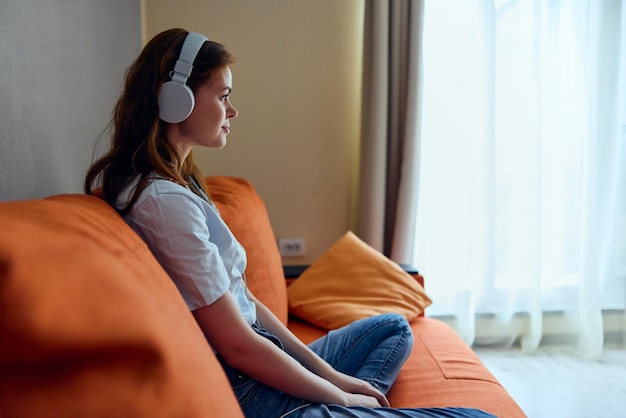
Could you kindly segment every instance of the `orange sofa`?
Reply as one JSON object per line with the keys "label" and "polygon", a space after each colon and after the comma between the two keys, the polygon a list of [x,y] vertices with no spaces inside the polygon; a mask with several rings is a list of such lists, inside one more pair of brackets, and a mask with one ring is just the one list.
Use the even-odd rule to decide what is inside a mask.
{"label": "orange sofa", "polygon": [[[241,412],[218,362],[175,287],[142,241],[109,206],[96,197],[74,194],[32,200],[0,203],[0,417],[241,417]],[[465,343],[445,323],[421,316],[411,322],[415,340],[413,351],[388,397],[393,407],[433,407],[456,406],[481,408],[500,417],[525,417],[524,413]],[[283,268],[264,203],[248,181],[230,177],[208,177],[207,181],[213,198],[233,232],[248,251],[248,279],[251,290],[305,342],[324,334],[322,330],[289,316]]]}

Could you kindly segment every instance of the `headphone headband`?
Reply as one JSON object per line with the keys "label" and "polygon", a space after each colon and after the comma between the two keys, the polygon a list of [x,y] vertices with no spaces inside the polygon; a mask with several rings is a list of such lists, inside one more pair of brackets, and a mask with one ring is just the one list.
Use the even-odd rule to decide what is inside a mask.
{"label": "headphone headband", "polygon": [[204,35],[194,32],[189,32],[184,42],[179,56],[179,60],[192,65],[198,53],[204,42],[208,40]]}
{"label": "headphone headband", "polygon": [[170,123],[176,123],[181,122],[187,118],[193,110],[195,103],[195,99],[192,91],[186,84],[188,78],[191,74],[193,67],[193,63],[201,47],[207,39],[205,36],[195,32],[189,32],[186,37],[180,52],[179,57],[171,74],[171,81],[165,83],[161,86],[158,97],[159,109],[159,117],[164,121]]}

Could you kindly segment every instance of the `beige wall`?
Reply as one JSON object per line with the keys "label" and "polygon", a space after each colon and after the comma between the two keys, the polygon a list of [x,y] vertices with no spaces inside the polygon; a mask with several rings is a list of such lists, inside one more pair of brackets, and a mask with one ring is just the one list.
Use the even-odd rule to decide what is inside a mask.
{"label": "beige wall", "polygon": [[357,186],[361,72],[363,0],[213,0],[195,1],[147,0],[142,3],[144,41],[166,28],[179,27],[205,34],[210,39],[223,43],[236,56],[237,64],[233,72],[232,101],[240,114],[233,122],[228,144],[223,150],[196,150],[193,155],[206,175],[219,174],[241,176],[251,181],[265,201],[277,237],[302,237],[306,239],[307,253],[305,257],[284,259],[285,264],[311,263],[352,225]]}

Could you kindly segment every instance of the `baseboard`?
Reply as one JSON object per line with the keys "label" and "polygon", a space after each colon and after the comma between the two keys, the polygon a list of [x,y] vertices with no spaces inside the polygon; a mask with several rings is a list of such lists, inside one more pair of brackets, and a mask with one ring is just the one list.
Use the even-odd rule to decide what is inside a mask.
{"label": "baseboard", "polygon": [[[476,318],[476,327],[474,345],[480,347],[507,347],[520,345],[520,337],[529,326],[529,316],[525,314],[515,314],[508,323],[504,323],[495,314],[478,314]],[[572,320],[563,312],[545,312],[543,316],[543,333],[541,345],[552,346],[570,344],[578,339],[572,331]],[[626,313],[622,310],[604,310],[602,314],[604,333],[604,345],[608,347],[626,347]],[[454,329],[458,329],[458,323],[453,316],[432,316],[446,323]]]}

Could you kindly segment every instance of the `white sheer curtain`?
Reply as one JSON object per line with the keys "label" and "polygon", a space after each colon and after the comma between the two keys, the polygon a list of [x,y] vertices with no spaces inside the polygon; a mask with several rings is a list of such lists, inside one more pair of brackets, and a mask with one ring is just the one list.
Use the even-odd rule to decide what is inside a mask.
{"label": "white sheer curtain", "polygon": [[[603,314],[624,312],[626,296],[626,4],[613,0],[439,0],[425,3],[423,59],[424,71],[419,195],[414,262],[427,278],[427,290],[435,301],[427,314],[446,317],[468,343],[513,343],[519,340],[524,351],[533,352],[549,334],[591,358],[600,358],[607,326]],[[618,313],[617,332],[624,343],[624,317]]]}

